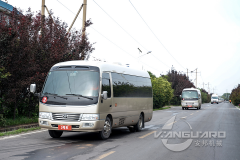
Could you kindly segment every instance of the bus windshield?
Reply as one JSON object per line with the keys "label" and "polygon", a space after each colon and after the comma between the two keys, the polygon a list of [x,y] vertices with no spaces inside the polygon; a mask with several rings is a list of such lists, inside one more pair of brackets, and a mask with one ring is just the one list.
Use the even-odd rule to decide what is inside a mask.
{"label": "bus windshield", "polygon": [[187,99],[198,99],[198,92],[196,91],[183,91],[182,94],[182,98]]}
{"label": "bus windshield", "polygon": [[218,99],[218,97],[212,97],[212,99]]}
{"label": "bus windshield", "polygon": [[47,95],[52,94],[62,96],[72,95],[75,94],[83,96],[94,97],[98,97],[99,91],[99,82],[100,84],[99,77],[99,72],[91,71],[53,71],[48,73],[48,75],[43,91],[42,90],[42,95]]}

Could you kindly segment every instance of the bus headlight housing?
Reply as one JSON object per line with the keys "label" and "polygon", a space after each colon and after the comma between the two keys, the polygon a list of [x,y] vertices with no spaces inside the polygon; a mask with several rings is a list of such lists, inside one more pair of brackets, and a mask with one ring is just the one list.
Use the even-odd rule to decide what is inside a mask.
{"label": "bus headlight housing", "polygon": [[99,120],[99,114],[82,114],[81,120],[84,120],[82,121],[87,120],[85,121],[90,120]]}
{"label": "bus headlight housing", "polygon": [[46,112],[39,112],[39,118],[44,119],[50,119],[51,121],[52,117],[52,113]]}
{"label": "bus headlight housing", "polygon": [[198,106],[198,102],[196,102],[195,101],[194,106]]}

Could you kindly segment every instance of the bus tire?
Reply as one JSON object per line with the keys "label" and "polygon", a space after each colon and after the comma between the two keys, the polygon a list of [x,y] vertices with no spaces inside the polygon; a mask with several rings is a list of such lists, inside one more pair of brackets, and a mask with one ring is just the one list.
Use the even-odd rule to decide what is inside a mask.
{"label": "bus tire", "polygon": [[184,110],[184,107],[182,107],[182,110]]}
{"label": "bus tire", "polygon": [[143,118],[142,114],[140,114],[138,122],[134,127],[137,132],[141,131],[143,127]]}
{"label": "bus tire", "polygon": [[109,138],[112,131],[112,126],[111,121],[109,117],[106,117],[105,124],[104,122],[104,127],[102,131],[99,131],[99,135],[100,139],[104,140]]}
{"label": "bus tire", "polygon": [[61,137],[61,136],[63,133],[63,131],[49,130],[48,129],[49,135],[53,138],[57,138]]}
{"label": "bus tire", "polygon": [[135,130],[136,132],[135,127],[130,126],[126,127],[128,128],[130,132],[135,132]]}

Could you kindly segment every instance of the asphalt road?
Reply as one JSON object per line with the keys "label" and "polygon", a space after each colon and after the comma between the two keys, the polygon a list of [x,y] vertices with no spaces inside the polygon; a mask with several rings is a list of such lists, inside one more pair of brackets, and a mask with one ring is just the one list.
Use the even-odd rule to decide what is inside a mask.
{"label": "asphalt road", "polygon": [[[158,111],[154,112],[152,120],[145,124],[145,129],[140,132],[131,133],[124,127],[113,130],[111,137],[107,140],[99,140],[96,133],[64,132],[61,138],[57,139],[50,138],[46,130],[40,130],[23,134],[8,137],[0,138],[0,159],[12,160],[25,159],[37,160],[48,159],[55,159],[59,160],[64,159],[75,160],[98,160],[102,159],[107,160],[129,160],[135,159],[139,160],[168,159],[191,160],[195,159],[212,160],[235,160],[240,159],[240,109],[238,109],[229,103],[221,103],[219,104],[203,104],[201,110],[192,109],[186,110],[182,110],[181,107],[174,107],[170,109]],[[226,138],[213,137],[209,138],[204,137],[202,138],[198,137],[194,139],[191,144],[187,149],[178,152],[167,149],[163,144],[161,137],[157,138],[154,138],[154,132],[159,133],[166,122],[175,115],[176,117],[171,131],[181,132],[182,131],[190,131],[189,125],[191,126],[193,132],[199,131],[203,132],[216,131],[214,132],[224,131],[226,134]],[[174,139],[169,139],[168,144],[178,144],[186,141],[187,139],[177,137]]]}

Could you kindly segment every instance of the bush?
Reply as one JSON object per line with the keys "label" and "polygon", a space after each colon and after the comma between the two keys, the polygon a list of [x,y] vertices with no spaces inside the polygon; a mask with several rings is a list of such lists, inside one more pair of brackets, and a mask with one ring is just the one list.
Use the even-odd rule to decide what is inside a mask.
{"label": "bush", "polygon": [[181,98],[179,96],[175,96],[171,99],[170,104],[173,105],[181,105]]}
{"label": "bush", "polygon": [[165,105],[169,104],[169,103],[173,96],[173,89],[171,88],[171,84],[165,78],[161,77],[157,78],[151,77],[152,84],[153,96],[153,108],[159,108],[164,106]]}
{"label": "bush", "polygon": [[202,98],[202,103],[209,103],[211,101],[211,97],[204,89],[200,89]]}
{"label": "bush", "polygon": [[8,124],[6,124],[6,120],[3,116],[3,114],[0,114],[0,127],[4,127]]}
{"label": "bush", "polygon": [[235,106],[239,106],[240,102],[240,85],[239,85],[234,89],[232,90],[231,94],[229,99],[230,99]]}

